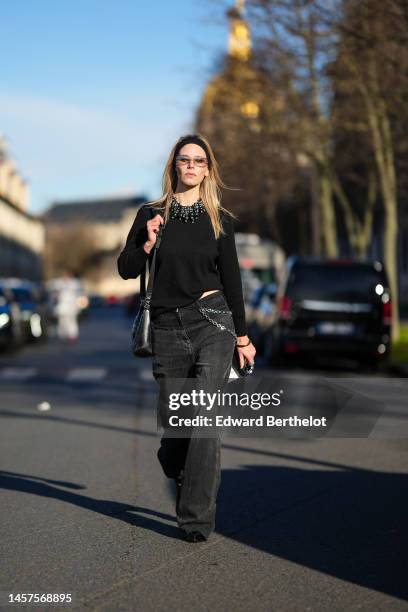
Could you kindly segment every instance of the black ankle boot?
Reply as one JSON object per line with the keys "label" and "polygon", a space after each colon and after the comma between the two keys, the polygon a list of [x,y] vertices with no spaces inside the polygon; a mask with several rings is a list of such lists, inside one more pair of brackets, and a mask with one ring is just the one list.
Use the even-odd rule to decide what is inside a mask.
{"label": "black ankle boot", "polygon": [[185,536],[186,541],[195,543],[199,542],[203,542],[207,540],[207,538],[201,533],[197,531],[191,531],[193,532],[186,533]]}

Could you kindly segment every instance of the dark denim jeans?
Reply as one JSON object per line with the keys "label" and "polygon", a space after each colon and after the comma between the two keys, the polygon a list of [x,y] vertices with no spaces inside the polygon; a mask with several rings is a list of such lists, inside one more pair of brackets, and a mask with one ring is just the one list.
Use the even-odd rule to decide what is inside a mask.
{"label": "dark denim jeans", "polygon": [[[222,291],[218,291],[196,300],[193,304],[160,314],[151,323],[153,357],[153,375],[158,384],[162,378],[200,378],[206,387],[218,388],[228,380],[236,341],[233,335],[209,322],[197,308],[198,304],[207,307],[227,311],[228,313],[207,313],[212,319],[234,331],[234,325],[231,312]],[[219,435],[207,438],[194,436],[194,427],[188,438],[178,438],[167,436],[165,430],[158,453],[158,458],[167,477],[172,478],[183,476],[179,500],[176,509],[178,525],[186,532],[198,531],[208,537],[215,527],[216,500],[221,478],[221,439]]]}

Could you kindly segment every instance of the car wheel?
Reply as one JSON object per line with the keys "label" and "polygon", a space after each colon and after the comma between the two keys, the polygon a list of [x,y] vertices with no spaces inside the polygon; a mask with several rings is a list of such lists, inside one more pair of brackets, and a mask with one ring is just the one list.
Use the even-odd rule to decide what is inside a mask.
{"label": "car wheel", "polygon": [[379,372],[381,370],[384,363],[384,359],[381,357],[373,357],[372,356],[365,358],[362,362],[363,366],[373,373]]}

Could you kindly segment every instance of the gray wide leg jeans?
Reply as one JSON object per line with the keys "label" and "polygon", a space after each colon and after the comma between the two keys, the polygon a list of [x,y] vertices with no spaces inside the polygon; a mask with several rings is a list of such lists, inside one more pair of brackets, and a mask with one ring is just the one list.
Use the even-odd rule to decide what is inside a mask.
{"label": "gray wide leg jeans", "polygon": [[[222,291],[218,291],[197,300],[190,305],[160,314],[151,323],[153,358],[153,376],[160,386],[163,378],[199,378],[198,384],[213,389],[220,388],[228,379],[236,342],[232,334],[208,321],[202,313],[198,310],[198,306],[223,311],[219,313],[206,313],[215,321],[235,332],[232,314]],[[216,500],[221,479],[221,435],[209,437],[195,437],[193,427],[188,438],[167,437],[165,429],[158,452],[158,458],[166,477],[173,478],[183,475],[179,502],[176,509],[178,525],[186,532],[198,531],[206,537],[215,529]]]}

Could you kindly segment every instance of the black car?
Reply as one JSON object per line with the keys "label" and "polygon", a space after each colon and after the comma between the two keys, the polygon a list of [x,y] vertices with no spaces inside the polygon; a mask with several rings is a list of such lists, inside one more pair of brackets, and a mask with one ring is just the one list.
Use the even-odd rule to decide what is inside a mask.
{"label": "black car", "polygon": [[40,297],[40,292],[33,282],[20,280],[8,279],[4,283],[13,295],[14,299],[18,304],[22,314],[24,335],[27,340],[35,340],[42,339],[46,336],[47,326],[47,320],[45,307]]}
{"label": "black car", "polygon": [[277,292],[277,304],[271,329],[271,357],[281,358],[314,354],[316,356],[345,356],[355,358],[361,363],[376,367],[387,359],[390,349],[391,323],[391,298],[389,286],[383,264],[378,261],[359,261],[340,259],[328,259],[292,257],[287,260],[286,271]]}
{"label": "black car", "polygon": [[0,282],[0,347],[3,349],[15,349],[21,346],[24,340],[24,325],[21,311],[10,289]]}

